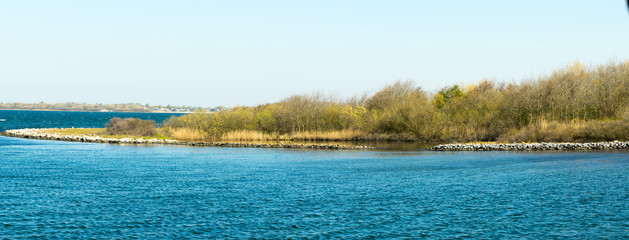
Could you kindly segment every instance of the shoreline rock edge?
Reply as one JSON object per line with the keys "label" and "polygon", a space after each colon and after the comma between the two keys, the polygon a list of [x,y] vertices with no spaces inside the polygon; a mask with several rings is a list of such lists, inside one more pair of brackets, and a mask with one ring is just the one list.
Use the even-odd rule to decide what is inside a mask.
{"label": "shoreline rock edge", "polygon": [[465,143],[443,144],[428,148],[428,150],[437,151],[558,151],[581,150],[612,150],[629,149],[629,142],[625,141],[606,141],[602,142],[590,142],[582,143],[560,142],[524,143]]}

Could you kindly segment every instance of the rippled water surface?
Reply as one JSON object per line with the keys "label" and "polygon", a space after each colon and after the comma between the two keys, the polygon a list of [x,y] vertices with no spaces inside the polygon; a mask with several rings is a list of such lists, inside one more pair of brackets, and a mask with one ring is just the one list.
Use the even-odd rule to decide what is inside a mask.
{"label": "rippled water surface", "polygon": [[65,128],[76,127],[99,128],[104,128],[106,123],[113,117],[128,118],[139,118],[147,120],[153,120],[159,124],[171,116],[181,116],[181,113],[136,113],[114,112],[75,112],[53,111],[31,111],[9,110],[0,110],[0,132],[8,129],[31,128]]}
{"label": "rippled water surface", "polygon": [[172,146],[143,146],[61,142],[0,137],[0,236],[11,238],[125,238],[129,237],[148,238],[380,238],[449,238],[466,237],[489,238],[629,238],[629,154],[625,152],[569,152],[535,153],[499,152],[457,153],[375,151],[343,151],[225,148],[203,148]]}

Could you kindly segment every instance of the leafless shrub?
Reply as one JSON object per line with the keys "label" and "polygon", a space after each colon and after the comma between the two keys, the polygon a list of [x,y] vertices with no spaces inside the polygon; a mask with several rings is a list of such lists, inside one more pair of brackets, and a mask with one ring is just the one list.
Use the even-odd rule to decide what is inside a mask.
{"label": "leafless shrub", "polygon": [[112,118],[109,123],[106,124],[106,133],[110,135],[121,135],[144,136],[155,136],[157,132],[156,131],[156,125],[155,121],[151,120],[144,120],[136,118],[127,118],[123,119],[119,118]]}

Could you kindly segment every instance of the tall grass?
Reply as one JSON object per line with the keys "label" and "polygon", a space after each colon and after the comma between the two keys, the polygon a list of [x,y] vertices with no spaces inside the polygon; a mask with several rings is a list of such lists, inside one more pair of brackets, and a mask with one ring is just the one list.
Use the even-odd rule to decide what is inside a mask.
{"label": "tall grass", "polygon": [[295,140],[310,141],[343,141],[356,140],[360,140],[363,133],[357,130],[347,129],[342,130],[330,131],[310,131],[296,132],[291,135],[291,139]]}
{"label": "tall grass", "polygon": [[298,141],[338,141],[359,140],[362,135],[361,131],[353,130],[325,131],[309,131],[295,132],[291,134],[265,133],[265,132],[250,130],[238,130],[229,132],[223,135],[219,140],[226,141]]}
{"label": "tall grass", "polygon": [[165,133],[172,138],[177,140],[190,141],[201,141],[209,139],[201,132],[201,131],[189,128],[165,128]]}
{"label": "tall grass", "polygon": [[621,120],[594,120],[586,122],[580,121],[576,121],[564,123],[556,121],[550,121],[542,120],[527,126],[522,129],[513,131],[498,138],[498,141],[503,142],[566,142],[606,141],[617,140],[629,140],[629,121]]}
{"label": "tall grass", "polygon": [[248,130],[235,130],[237,131],[232,131],[224,134],[219,140],[226,141],[268,141],[281,140],[285,140],[288,138],[285,136],[283,136],[266,133],[260,131]]}

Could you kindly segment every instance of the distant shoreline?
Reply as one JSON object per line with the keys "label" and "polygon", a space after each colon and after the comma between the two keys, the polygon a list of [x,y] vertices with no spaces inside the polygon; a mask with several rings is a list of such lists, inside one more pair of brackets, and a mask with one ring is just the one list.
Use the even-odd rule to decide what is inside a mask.
{"label": "distant shoreline", "polygon": [[185,114],[194,113],[192,112],[188,112],[158,111],[120,111],[116,110],[108,111],[99,111],[79,110],[65,110],[45,109],[0,109],[0,110],[5,111],[42,111],[63,112],[91,112],[116,113],[170,113],[181,114]]}

